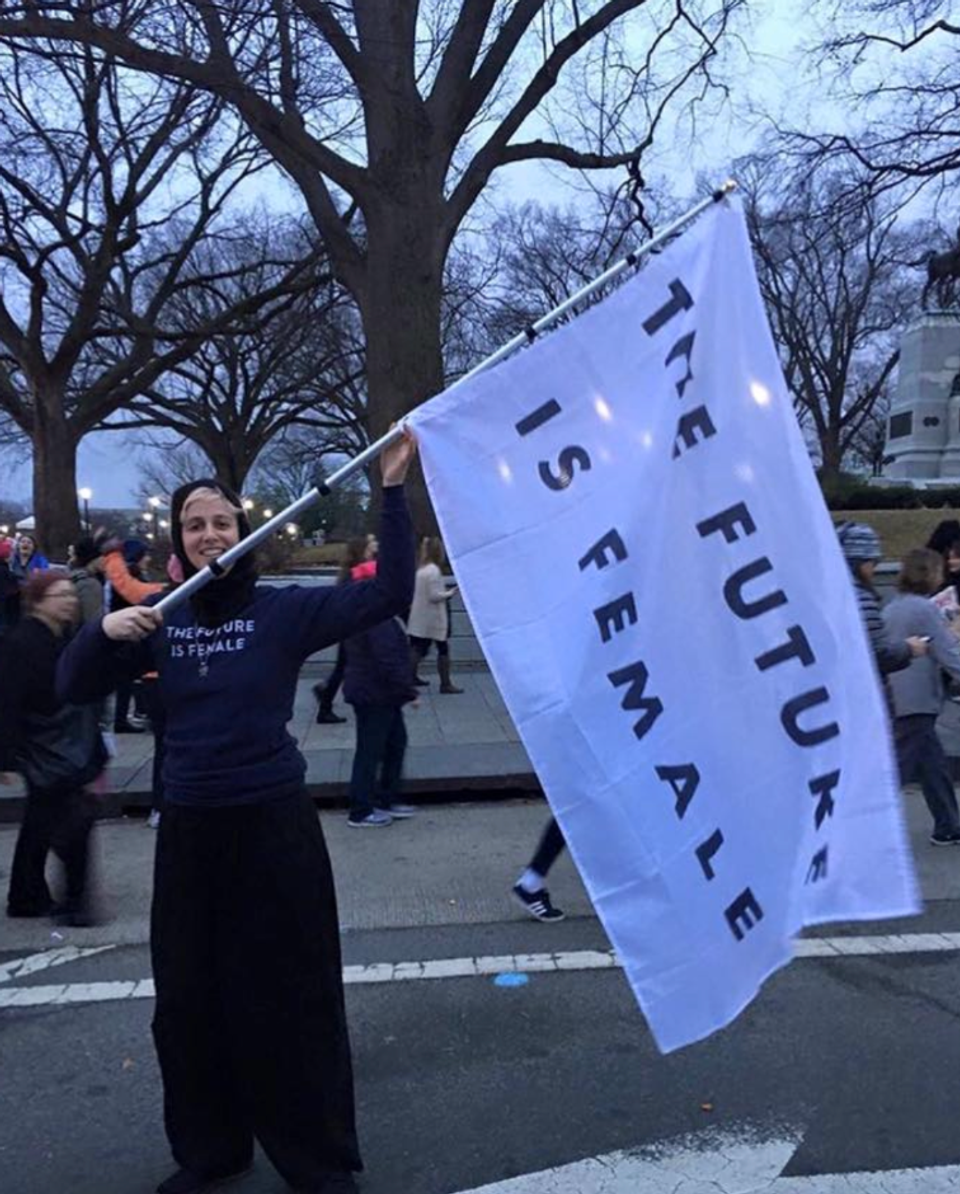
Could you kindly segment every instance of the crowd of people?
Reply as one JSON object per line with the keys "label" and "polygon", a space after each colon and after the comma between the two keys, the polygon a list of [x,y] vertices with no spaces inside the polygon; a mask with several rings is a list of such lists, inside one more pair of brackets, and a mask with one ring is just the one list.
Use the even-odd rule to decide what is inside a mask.
{"label": "crowd of people", "polygon": [[[11,917],[51,916],[77,926],[92,920],[89,841],[96,814],[96,785],[109,758],[111,736],[151,725],[155,734],[153,822],[158,828],[151,924],[151,951],[157,999],[153,1028],[164,1088],[165,1124],[177,1170],[158,1187],[158,1194],[198,1194],[248,1170],[256,1139],[289,1186],[306,1194],[336,1194],[356,1190],[354,1175],[362,1166],[355,1124],[351,1055],[344,1008],[336,896],[322,829],[305,785],[305,762],[288,730],[302,664],[310,655],[337,644],[337,665],[318,690],[318,723],[329,722],[339,685],[355,714],[356,742],[347,813],[351,827],[383,827],[416,812],[399,798],[407,737],[403,711],[429,682],[418,671],[431,650],[436,650],[440,694],[458,694],[450,674],[450,600],[456,589],[444,580],[445,555],[436,537],[415,544],[402,488],[416,446],[408,435],[382,454],[383,496],[380,533],[348,543],[336,585],[261,586],[253,551],[162,616],[158,601],[251,533],[241,498],[216,479],[200,479],[176,490],[171,507],[173,549],[165,581],[150,580],[144,544],[86,536],[73,547],[67,569],[49,565],[32,534],[0,542],[0,782],[19,772],[27,788],[26,810],[16,844],[6,910]],[[887,699],[901,780],[919,783],[932,816],[931,841],[936,846],[960,845],[960,813],[936,722],[953,683],[960,685],[960,521],[948,521],[901,562],[897,596],[883,607],[874,578],[883,551],[877,534],[865,523],[842,523],[838,533]],[[564,918],[546,889],[547,875],[566,843],[552,818],[512,891],[526,913],[547,923]],[[63,864],[61,890],[51,891],[45,867],[51,850]],[[140,719],[134,711],[134,687],[142,693]]]}

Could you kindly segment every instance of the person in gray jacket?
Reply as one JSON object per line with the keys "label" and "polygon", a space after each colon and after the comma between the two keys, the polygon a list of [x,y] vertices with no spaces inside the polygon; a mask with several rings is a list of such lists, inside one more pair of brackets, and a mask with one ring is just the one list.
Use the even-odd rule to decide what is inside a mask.
{"label": "person in gray jacket", "polygon": [[943,560],[938,553],[926,548],[911,550],[903,559],[898,585],[900,593],[883,611],[884,622],[892,638],[921,637],[929,643],[928,654],[913,660],[907,668],[890,675],[889,682],[894,704],[894,736],[901,783],[919,782],[934,823],[930,840],[933,845],[960,845],[960,813],[947,761],[935,727],[945,699],[943,673],[960,682],[960,645],[944,619],[929,598],[943,586]]}

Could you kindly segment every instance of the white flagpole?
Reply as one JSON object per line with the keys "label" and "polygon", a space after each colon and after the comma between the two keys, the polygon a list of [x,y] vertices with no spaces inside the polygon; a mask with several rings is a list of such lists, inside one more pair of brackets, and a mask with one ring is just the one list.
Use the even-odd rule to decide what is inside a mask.
{"label": "white flagpole", "polygon": [[[154,606],[163,614],[172,611],[205,585],[219,576],[231,565],[281,528],[295,516],[315,504],[333,488],[361,468],[402,437],[404,426],[400,423],[378,439],[319,484],[262,525],[217,559],[184,582]],[[644,244],[605,271],[454,382],[452,388],[485,371],[536,339],[539,334],[551,326],[592,293],[637,264],[642,258],[671,238],[704,211],[722,200],[736,188],[734,180],[728,180],[708,197],[699,202]]]}

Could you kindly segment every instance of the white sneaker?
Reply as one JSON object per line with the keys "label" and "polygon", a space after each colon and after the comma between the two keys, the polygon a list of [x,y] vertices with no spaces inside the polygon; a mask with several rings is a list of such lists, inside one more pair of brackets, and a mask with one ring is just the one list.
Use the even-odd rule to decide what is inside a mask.
{"label": "white sneaker", "polygon": [[150,812],[147,821],[147,827],[155,830],[159,828],[161,818],[161,814],[159,810],[155,809]]}
{"label": "white sneaker", "polygon": [[418,810],[413,805],[394,803],[388,807],[381,811],[387,812],[393,819],[408,819],[416,815]]}
{"label": "white sneaker", "polygon": [[374,809],[363,817],[356,818],[351,814],[348,820],[348,826],[353,827],[385,827],[392,824],[393,819],[390,814],[378,809]]}

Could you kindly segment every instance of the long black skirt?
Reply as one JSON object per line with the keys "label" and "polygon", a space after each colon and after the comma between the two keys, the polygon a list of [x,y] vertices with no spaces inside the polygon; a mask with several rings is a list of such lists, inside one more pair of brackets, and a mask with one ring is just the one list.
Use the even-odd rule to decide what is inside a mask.
{"label": "long black skirt", "polygon": [[200,1175],[219,1175],[241,1169],[250,1161],[255,1137],[281,1175],[293,1187],[311,1187],[331,1174],[363,1169],[356,1134],[351,1057],[345,1013],[336,898],[327,848],[313,804],[305,794],[261,804],[205,809],[166,804],[158,836],[152,916],[152,957],[157,996],[153,1032],[163,1078],[166,1129],[176,1163]]}

